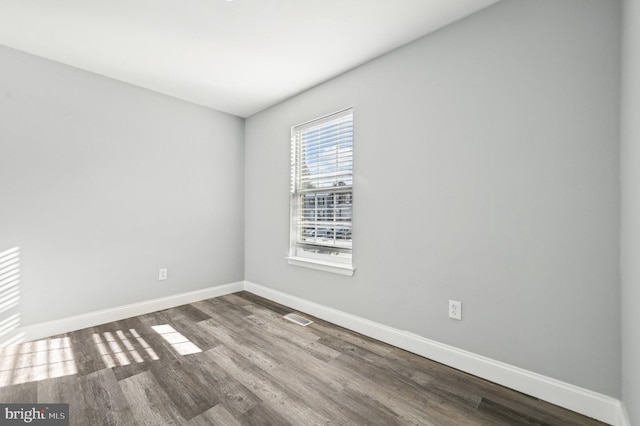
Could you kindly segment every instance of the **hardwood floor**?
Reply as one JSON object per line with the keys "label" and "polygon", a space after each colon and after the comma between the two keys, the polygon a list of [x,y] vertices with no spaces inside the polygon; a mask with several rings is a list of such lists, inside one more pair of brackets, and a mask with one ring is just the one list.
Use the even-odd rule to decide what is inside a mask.
{"label": "hardwood floor", "polygon": [[242,292],[44,339],[0,349],[0,403],[70,403],[70,425],[321,425],[602,425],[596,421],[344,329],[305,314],[299,314],[315,322],[305,328],[281,318],[290,309],[246,292]]}

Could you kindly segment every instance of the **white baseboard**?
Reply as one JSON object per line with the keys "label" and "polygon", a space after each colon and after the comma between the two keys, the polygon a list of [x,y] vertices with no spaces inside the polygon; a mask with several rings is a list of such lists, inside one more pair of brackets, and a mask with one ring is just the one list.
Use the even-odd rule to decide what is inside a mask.
{"label": "white baseboard", "polygon": [[245,280],[244,289],[257,295],[365,335],[460,370],[499,384],[615,426],[630,426],[621,402],[617,399],[514,366],[447,345],[423,337],[415,334],[400,330],[331,308],[250,282]]}
{"label": "white baseboard", "polygon": [[25,341],[35,340],[111,322],[191,303],[236,292],[243,290],[244,282],[241,281],[150,300],[121,306],[93,312],[42,323],[20,327],[3,336],[0,342],[0,346]]}
{"label": "white baseboard", "polygon": [[631,426],[631,423],[629,417],[628,418],[628,413],[624,405],[625,404],[621,404],[621,408],[619,414],[619,420],[617,424],[615,425],[626,426]]}

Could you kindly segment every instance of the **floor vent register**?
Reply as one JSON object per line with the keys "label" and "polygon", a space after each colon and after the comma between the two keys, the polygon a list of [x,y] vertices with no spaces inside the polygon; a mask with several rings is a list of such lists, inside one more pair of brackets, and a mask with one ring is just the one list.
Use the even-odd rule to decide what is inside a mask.
{"label": "floor vent register", "polygon": [[283,318],[293,322],[302,326],[307,326],[312,323],[313,323],[313,321],[292,313],[285,315]]}

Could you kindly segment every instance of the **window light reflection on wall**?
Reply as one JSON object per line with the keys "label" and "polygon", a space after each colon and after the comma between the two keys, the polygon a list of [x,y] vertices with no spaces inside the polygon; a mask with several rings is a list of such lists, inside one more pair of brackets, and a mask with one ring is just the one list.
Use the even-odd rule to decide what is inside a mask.
{"label": "window light reflection on wall", "polygon": [[20,314],[17,309],[20,301],[20,247],[14,247],[0,252],[0,346],[5,346],[21,342],[24,333],[18,335],[14,332],[20,325]]}

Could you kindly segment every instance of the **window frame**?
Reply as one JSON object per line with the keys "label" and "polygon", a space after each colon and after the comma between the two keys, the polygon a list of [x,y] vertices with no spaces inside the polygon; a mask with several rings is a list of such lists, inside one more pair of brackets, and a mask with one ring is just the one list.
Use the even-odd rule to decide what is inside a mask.
{"label": "window frame", "polygon": [[[296,125],[291,127],[290,152],[290,206],[289,221],[290,225],[289,246],[289,252],[286,259],[289,264],[342,275],[351,276],[356,272],[352,262],[353,238],[353,149],[354,117],[353,106]],[[312,191],[302,189],[301,165],[297,163],[301,157],[302,143],[299,139],[304,136],[304,132],[323,125],[323,121],[330,124],[333,116],[336,121],[350,116],[351,135],[350,158],[350,169],[346,169],[351,185],[344,185],[344,181],[327,187],[318,186]],[[318,211],[318,200],[321,196],[331,194],[335,198],[340,197],[340,193],[350,194],[348,207],[340,207],[334,202],[332,216],[334,226],[329,225],[325,232],[331,231],[333,235],[333,244],[323,244],[316,241],[309,243],[300,240],[299,233],[303,232],[300,224],[305,208],[302,199],[306,196],[316,199],[314,212],[316,216]],[[350,242],[349,246],[336,244],[338,229],[348,233]],[[351,213],[349,220],[336,222],[336,211],[348,208]],[[328,253],[312,252],[314,245],[319,251],[326,250]],[[311,228],[314,233],[323,228]],[[315,179],[312,175],[308,174],[307,179]],[[339,147],[339,139],[334,146]],[[337,162],[339,157],[336,153]],[[314,221],[319,222],[316,217]]]}

